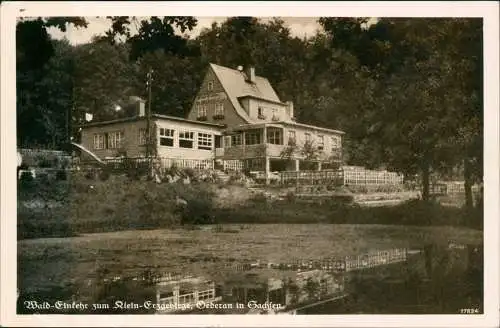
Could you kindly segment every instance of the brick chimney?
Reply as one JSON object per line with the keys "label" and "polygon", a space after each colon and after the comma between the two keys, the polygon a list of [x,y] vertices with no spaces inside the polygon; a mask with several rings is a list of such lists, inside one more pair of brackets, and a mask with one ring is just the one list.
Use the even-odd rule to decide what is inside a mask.
{"label": "brick chimney", "polygon": [[132,96],[130,97],[130,101],[133,105],[134,104],[135,111],[135,115],[139,117],[144,117],[145,115],[145,100],[142,99],[142,98],[134,96]]}
{"label": "brick chimney", "polygon": [[294,105],[292,101],[286,101],[287,111],[287,113],[290,118],[290,119],[294,119]]}
{"label": "brick chimney", "polygon": [[248,66],[245,71],[246,77],[246,81],[251,83],[255,83],[256,78],[255,73],[255,67],[253,66]]}

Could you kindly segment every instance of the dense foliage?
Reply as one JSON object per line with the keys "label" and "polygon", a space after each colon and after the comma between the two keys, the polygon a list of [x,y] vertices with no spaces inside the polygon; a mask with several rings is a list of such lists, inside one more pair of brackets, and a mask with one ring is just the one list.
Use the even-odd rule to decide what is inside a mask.
{"label": "dense foliage", "polygon": [[184,33],[197,25],[195,17],[155,17],[140,20],[135,17],[108,17],[112,23],[110,30],[87,44],[74,46],[65,41],[52,40],[46,29],[54,26],[64,30],[69,23],[85,29],[87,22],[78,16],[19,21],[17,28],[17,102],[18,144],[23,145],[43,144],[58,147],[67,142],[68,133],[77,134],[71,126],[82,122],[85,113],[93,113],[96,120],[127,114],[114,112],[115,106],[125,103],[129,96],[135,95],[147,98],[146,73],[153,68],[152,111],[157,113],[184,116],[189,109],[209,62],[231,67],[252,64],[256,66],[257,74],[267,76],[283,101],[294,100],[298,121],[347,131],[344,147],[345,159],[349,164],[390,168],[411,176],[418,174],[422,177],[424,194],[427,199],[430,176],[435,172],[446,174],[458,166],[462,167],[469,200],[471,183],[482,179],[483,104],[482,99],[482,19],[446,18],[379,19],[369,26],[367,18],[341,18],[323,17],[318,20],[323,29],[307,39],[293,37],[283,21],[277,18],[266,23],[254,17],[231,17],[221,24],[213,24],[193,40]]}

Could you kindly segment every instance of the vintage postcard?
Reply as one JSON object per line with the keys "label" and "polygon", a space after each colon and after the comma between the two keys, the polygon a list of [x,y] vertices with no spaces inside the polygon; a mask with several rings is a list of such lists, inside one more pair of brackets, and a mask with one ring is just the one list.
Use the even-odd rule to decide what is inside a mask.
{"label": "vintage postcard", "polygon": [[498,3],[494,2],[275,2],[146,2],[91,2],[37,3],[2,3],[2,207],[1,324],[7,326],[332,326],[493,327],[498,324],[499,106]]}

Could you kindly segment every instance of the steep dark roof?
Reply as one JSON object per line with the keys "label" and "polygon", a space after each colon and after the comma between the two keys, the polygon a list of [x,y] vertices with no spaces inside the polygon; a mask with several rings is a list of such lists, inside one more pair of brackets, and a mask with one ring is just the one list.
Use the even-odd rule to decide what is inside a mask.
{"label": "steep dark roof", "polygon": [[246,81],[247,78],[245,73],[237,70],[221,66],[211,63],[210,66],[214,72],[226,92],[226,93],[238,114],[250,123],[255,123],[255,120],[251,119],[238,100],[241,97],[252,97],[276,103],[282,103],[275,91],[268,80],[269,79],[259,76],[255,76],[255,83],[250,83]]}

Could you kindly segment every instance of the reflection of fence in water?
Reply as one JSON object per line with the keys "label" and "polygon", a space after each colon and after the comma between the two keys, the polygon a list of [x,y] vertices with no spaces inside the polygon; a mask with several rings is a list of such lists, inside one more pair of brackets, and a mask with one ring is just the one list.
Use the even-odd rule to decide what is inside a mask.
{"label": "reflection of fence in water", "polygon": [[282,263],[247,263],[229,264],[228,267],[236,271],[246,271],[258,268],[268,268],[282,270],[309,270],[316,269],[337,272],[351,271],[379,266],[393,263],[397,263],[406,261],[408,257],[408,250],[405,248],[399,248],[397,249],[393,249],[377,251],[359,255],[351,256],[346,256],[342,258],[334,258],[318,260],[298,260],[298,259]]}
{"label": "reflection of fence in water", "polygon": [[345,262],[345,270],[350,271],[368,268],[372,268],[378,266],[387,264],[403,262],[407,260],[407,249],[395,249],[391,250],[379,251],[376,252],[352,257],[350,256],[346,257]]}

